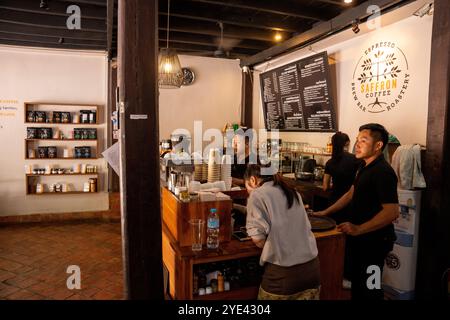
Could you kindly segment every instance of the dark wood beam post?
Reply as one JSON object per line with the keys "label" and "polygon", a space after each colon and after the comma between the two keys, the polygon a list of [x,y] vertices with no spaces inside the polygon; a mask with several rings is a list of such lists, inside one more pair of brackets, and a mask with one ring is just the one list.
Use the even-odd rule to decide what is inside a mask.
{"label": "dark wood beam post", "polygon": [[246,72],[242,71],[242,78],[241,101],[241,124],[249,128],[253,127],[253,123],[252,118],[253,114],[252,110],[253,108],[253,73],[250,68],[246,67],[247,71]]}
{"label": "dark wood beam post", "polygon": [[120,117],[120,150],[122,231],[125,281],[125,294],[128,299],[163,299],[162,232],[160,209],[159,143],[157,68],[158,64],[158,1],[138,0],[119,0],[118,31],[118,72],[120,101],[119,105]]}
{"label": "dark wood beam post", "polygon": [[114,14],[114,0],[107,0],[107,17],[106,21],[107,25],[107,47],[108,59],[112,59],[112,42],[113,34]]}
{"label": "dark wood beam post", "polygon": [[450,109],[449,105],[450,89],[450,2],[446,0],[434,0],[434,13],[432,34],[429,97],[427,135],[427,149],[425,155],[423,170],[427,181],[427,188],[424,195],[420,223],[417,281],[416,287],[418,298],[425,299],[444,298],[442,277],[445,270],[450,267],[450,140]]}

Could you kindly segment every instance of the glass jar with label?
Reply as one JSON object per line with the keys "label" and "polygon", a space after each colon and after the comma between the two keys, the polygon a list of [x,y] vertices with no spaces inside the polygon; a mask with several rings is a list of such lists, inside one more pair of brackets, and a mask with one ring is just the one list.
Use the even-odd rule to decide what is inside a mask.
{"label": "glass jar with label", "polygon": [[187,187],[182,187],[178,188],[180,189],[179,197],[182,202],[189,202],[190,200],[190,196]]}

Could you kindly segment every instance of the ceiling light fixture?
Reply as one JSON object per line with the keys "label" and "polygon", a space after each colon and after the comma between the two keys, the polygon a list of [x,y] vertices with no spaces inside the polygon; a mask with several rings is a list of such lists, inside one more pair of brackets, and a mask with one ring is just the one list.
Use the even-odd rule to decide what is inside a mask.
{"label": "ceiling light fixture", "polygon": [[275,41],[279,42],[280,41],[281,41],[283,37],[282,36],[281,34],[277,32],[274,37]]}
{"label": "ceiling light fixture", "polygon": [[352,21],[352,30],[356,35],[360,30],[359,25],[359,21],[360,20],[356,19]]}
{"label": "ceiling light fixture", "polygon": [[47,10],[49,9],[48,5],[47,0],[41,0],[40,3],[40,8],[43,9]]}
{"label": "ceiling light fixture", "polygon": [[346,4],[348,4],[352,3],[353,0],[344,0],[345,5]]}
{"label": "ceiling light fixture", "polygon": [[166,48],[161,48],[158,59],[158,75],[159,73],[158,81],[159,87],[165,89],[169,89],[180,88],[183,82],[183,73],[179,59],[177,55],[176,50],[169,48],[169,30],[170,4],[170,0],[168,0],[167,25],[167,35]]}

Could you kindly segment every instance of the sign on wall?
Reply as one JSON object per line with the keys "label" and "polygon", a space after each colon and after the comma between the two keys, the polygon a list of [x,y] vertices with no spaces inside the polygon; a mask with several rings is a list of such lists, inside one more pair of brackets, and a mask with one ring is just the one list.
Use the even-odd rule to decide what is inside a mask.
{"label": "sign on wall", "polygon": [[379,113],[392,110],[400,106],[405,97],[410,81],[409,67],[406,55],[393,41],[376,42],[366,49],[359,59],[353,72],[352,91],[353,99],[359,109],[365,112],[374,113]]}
{"label": "sign on wall", "polygon": [[294,131],[328,132],[336,130],[336,125],[334,107],[332,96],[330,90],[330,73],[328,61],[328,56],[326,52],[313,55],[266,72],[261,73],[260,80],[265,126],[267,130]]}

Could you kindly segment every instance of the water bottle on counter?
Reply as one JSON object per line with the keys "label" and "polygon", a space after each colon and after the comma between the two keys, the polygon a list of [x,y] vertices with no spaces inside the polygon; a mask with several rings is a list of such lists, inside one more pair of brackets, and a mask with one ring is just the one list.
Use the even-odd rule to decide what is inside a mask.
{"label": "water bottle on counter", "polygon": [[219,246],[219,225],[220,227],[219,215],[217,214],[217,210],[218,209],[212,208],[208,216],[207,223],[207,248],[210,249],[217,249]]}

